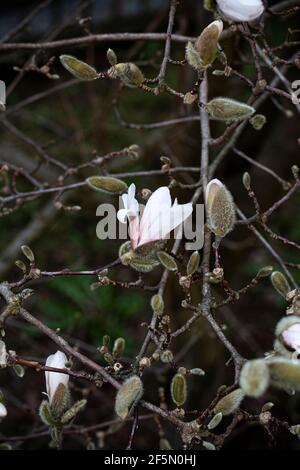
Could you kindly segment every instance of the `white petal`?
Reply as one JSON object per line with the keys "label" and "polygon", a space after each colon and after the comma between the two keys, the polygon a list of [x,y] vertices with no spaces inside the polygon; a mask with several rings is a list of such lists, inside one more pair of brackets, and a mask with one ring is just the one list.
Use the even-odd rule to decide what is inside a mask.
{"label": "white petal", "polygon": [[[69,375],[61,373],[55,372],[45,371],[46,381],[46,387],[50,402],[51,402],[57,388],[60,383],[61,383],[67,386],[69,381]],[[55,368],[64,369],[67,361],[67,357],[63,352],[57,351],[54,355],[50,355],[47,359],[46,366]]]}
{"label": "white petal", "polygon": [[264,6],[262,0],[217,0],[217,3],[220,10],[229,20],[236,21],[252,21],[262,15],[264,10]]}
{"label": "white petal", "polygon": [[0,418],[3,418],[7,416],[7,410],[5,406],[1,403],[0,404]]}
{"label": "white petal", "polygon": [[138,202],[135,198],[135,193],[136,189],[134,184],[131,184],[129,188],[128,189],[128,193],[122,195],[122,199],[124,207],[124,209],[120,209],[117,214],[118,219],[121,223],[125,223],[127,217],[133,217],[138,215],[139,213],[139,206]]}

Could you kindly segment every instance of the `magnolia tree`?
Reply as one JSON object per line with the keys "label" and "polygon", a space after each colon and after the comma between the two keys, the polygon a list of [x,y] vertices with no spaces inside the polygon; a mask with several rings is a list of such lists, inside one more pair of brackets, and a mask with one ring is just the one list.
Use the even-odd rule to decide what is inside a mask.
{"label": "magnolia tree", "polygon": [[[276,412],[277,388],[284,391],[284,403],[287,409],[292,396],[300,391],[300,295],[297,282],[298,263],[285,261],[286,249],[296,256],[299,244],[274,230],[273,221],[277,213],[295,197],[300,185],[298,165],[292,165],[287,179],[237,148],[245,130],[257,138],[265,139],[266,116],[259,109],[269,101],[284,118],[299,118],[300,108],[296,86],[286,77],[300,67],[296,22],[300,6],[298,1],[283,1],[273,6],[262,0],[221,0],[203,1],[203,24],[196,37],[174,33],[183,1],[170,0],[166,32],[92,34],[88,26],[90,18],[76,17],[85,34],[71,39],[52,39],[34,43],[11,42],[11,38],[26,26],[37,12],[33,12],[0,43],[1,54],[20,50],[27,59],[24,67],[14,67],[18,74],[11,83],[1,84],[1,126],[31,148],[39,158],[39,164],[59,172],[54,182],[42,181],[32,172],[7,160],[1,160],[1,216],[15,217],[33,201],[54,196],[53,210],[62,212],[62,220],[71,212],[74,218],[80,217],[79,205],[66,205],[66,196],[76,196],[78,189],[95,190],[100,202],[106,202],[107,194],[111,195],[111,205],[99,206],[97,214],[103,216],[96,231],[102,248],[114,243],[115,257],[106,265],[76,271],[67,266],[51,271],[40,265],[38,251],[18,238],[17,249],[22,251],[25,259],[15,261],[22,275],[0,284],[2,301],[0,355],[1,376],[11,369],[21,378],[44,371],[46,381],[39,391],[40,405],[35,408],[35,427],[28,426],[27,434],[16,436],[6,424],[13,417],[16,399],[11,399],[10,388],[1,380],[0,411],[0,435],[3,448],[17,448],[44,436],[49,446],[66,449],[66,438],[72,447],[105,448],[110,437],[114,436],[114,449],[124,448],[118,441],[118,435],[126,436],[127,449],[132,449],[146,424],[159,432],[155,443],[145,437],[139,448],[178,449],[221,449],[230,437],[238,435],[250,424],[262,428],[269,446],[276,447],[277,436],[286,433],[286,441],[297,442],[300,431],[296,412],[287,420]],[[200,121],[198,167],[181,166],[172,155],[161,157],[161,168],[150,169],[142,157],[143,147],[136,144],[103,155],[84,155],[84,163],[75,164],[51,155],[48,150],[10,122],[10,117],[32,103],[83,81],[97,81],[97,89],[106,86],[115,90],[113,102],[119,126],[135,129],[161,129]],[[68,337],[63,330],[51,329],[43,319],[43,301],[39,305],[39,315],[30,313],[31,295],[39,296],[39,286],[54,278],[74,278],[88,276],[96,293],[108,286],[116,288],[121,299],[126,290],[140,290],[150,308],[144,323],[135,317],[135,342],[132,356],[128,359],[125,338],[110,339],[111,331],[98,331],[104,338],[98,350]],[[256,348],[252,333],[245,331],[239,305],[247,294],[257,293],[252,322],[264,314],[259,304],[268,285],[275,295],[281,298],[281,319],[272,328],[273,345]],[[263,264],[246,284],[233,287],[231,273],[222,260],[224,250],[234,249],[234,235],[240,231],[264,249],[270,264]],[[150,99],[154,102],[163,94],[168,95],[182,115],[149,124],[131,124],[121,117],[117,103],[130,92],[129,88],[146,97],[144,112]],[[48,354],[35,360],[29,346],[27,355],[21,354],[9,333],[11,327],[22,320],[49,339]],[[30,71],[45,76],[48,81],[60,79],[61,83],[18,102],[9,100],[19,81]],[[199,342],[202,357],[209,353],[201,344],[211,332],[214,345],[221,344],[227,355],[216,358],[206,383],[207,403],[202,406],[197,398],[204,393],[205,374],[199,354],[188,357],[188,350]],[[266,173],[281,186],[277,196],[267,208],[257,195],[251,173],[255,168]],[[101,43],[106,45],[108,66],[99,73],[91,60],[84,62],[69,48]],[[238,191],[229,191],[224,169],[231,153],[248,162],[250,171],[244,172],[241,164]],[[147,71],[157,66],[157,62],[139,60],[139,55],[149,40],[164,44],[157,75]],[[189,89],[176,89],[168,80],[168,71],[174,68],[193,80]],[[124,60],[110,46],[116,42],[144,41],[129,54],[123,50]],[[103,392],[109,419],[103,420],[93,411],[94,422],[88,421],[90,396],[95,395],[93,408],[103,408]],[[115,172],[120,157],[127,158],[130,166],[139,158],[141,171]],[[271,31],[278,19],[284,31],[281,43],[274,46]],[[213,91],[219,78],[233,85],[228,98],[227,92],[215,95]],[[240,334],[254,347],[246,359],[237,346]],[[36,53],[52,49],[59,53],[40,64]],[[249,198],[248,214],[241,210],[239,200],[241,192]],[[238,58],[228,50],[231,43],[245,52]],[[217,373],[220,369],[228,371],[225,384]],[[231,313],[225,320],[233,328],[225,329],[223,311]],[[21,401],[26,402],[33,390],[25,390]],[[179,324],[172,311],[183,311]],[[171,285],[172,303],[165,295]],[[64,244],[58,247],[64,260]],[[70,77],[63,81],[64,67]],[[144,187],[142,178],[146,178],[150,189]],[[177,60],[171,58],[176,48]]]}

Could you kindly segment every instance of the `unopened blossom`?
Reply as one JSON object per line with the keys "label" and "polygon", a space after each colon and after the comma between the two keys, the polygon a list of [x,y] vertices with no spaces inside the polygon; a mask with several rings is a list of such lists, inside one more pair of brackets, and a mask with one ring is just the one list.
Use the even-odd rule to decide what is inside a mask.
{"label": "unopened blossom", "polygon": [[0,402],[0,419],[6,417],[7,415],[7,410],[5,406]]}
{"label": "unopened blossom", "polygon": [[119,221],[123,223],[128,219],[129,223],[129,232],[132,249],[135,249],[143,245],[153,242],[165,239],[170,232],[184,222],[191,214],[193,209],[191,203],[179,205],[176,199],[173,205],[172,204],[170,192],[168,187],[160,187],[151,195],[146,205],[141,220],[139,216],[139,206],[138,202],[135,198],[135,193],[136,189],[134,184],[131,184],[127,194],[122,195],[124,209],[119,210],[117,216]]}
{"label": "unopened blossom", "polygon": [[206,187],[205,195],[206,211],[209,227],[216,236],[220,237],[224,237],[233,229],[236,219],[234,202],[231,194],[223,183],[217,179],[212,179]]}
{"label": "unopened blossom", "polygon": [[282,332],[282,337],[286,346],[291,349],[300,353],[300,323],[296,323],[291,326]]}
{"label": "unopened blossom", "polygon": [[[69,380],[69,375],[57,372],[45,371],[46,383],[46,388],[50,404],[54,398],[56,390],[60,384],[64,385],[67,388]],[[47,358],[46,365],[47,367],[51,367],[61,369],[65,369],[65,365],[67,361],[66,355],[62,351],[57,351],[55,354],[51,355]]]}
{"label": "unopened blossom", "polygon": [[220,11],[227,19],[236,22],[250,22],[256,19],[261,16],[264,11],[264,6],[262,0],[217,0],[217,4]]}

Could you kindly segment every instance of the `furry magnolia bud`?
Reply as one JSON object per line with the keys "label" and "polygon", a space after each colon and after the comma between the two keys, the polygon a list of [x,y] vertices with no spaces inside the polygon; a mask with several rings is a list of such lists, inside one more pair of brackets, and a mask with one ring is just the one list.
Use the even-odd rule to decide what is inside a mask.
{"label": "furry magnolia bud", "polygon": [[178,406],[182,406],[185,402],[187,397],[187,388],[185,376],[183,374],[177,373],[173,378],[171,384],[171,394],[173,402]]}
{"label": "furry magnolia bud", "polygon": [[277,291],[277,292],[285,298],[287,297],[287,295],[291,290],[291,288],[286,278],[285,277],[282,273],[278,271],[274,271],[271,276],[271,281],[273,285],[273,286]]}
{"label": "furry magnolia bud", "polygon": [[164,310],[164,302],[162,296],[159,294],[155,294],[151,299],[151,307],[153,311],[154,312],[158,315],[162,315],[162,314]]}
{"label": "furry magnolia bud", "polygon": [[161,352],[160,358],[161,362],[166,363],[171,363],[173,360],[173,353],[169,350],[165,350]]}
{"label": "furry magnolia bud", "polygon": [[176,262],[172,256],[167,253],[163,251],[159,251],[157,254],[157,256],[160,262],[164,267],[170,271],[177,271],[178,268]]}
{"label": "furry magnolia bud", "polygon": [[111,66],[113,66],[117,64],[117,56],[115,52],[111,49],[109,48],[106,53],[108,61],[109,62]]}
{"label": "furry magnolia bud", "polygon": [[265,360],[261,359],[254,360],[248,361],[243,365],[240,376],[240,386],[243,391],[245,395],[257,398],[261,396],[266,390],[269,384],[270,377],[269,372],[268,366]]}
{"label": "furry magnolia bud", "polygon": [[99,78],[99,75],[95,69],[86,63],[72,56],[68,55],[61,55],[60,60],[62,64],[72,75],[81,80],[86,81],[91,81]]}
{"label": "furry magnolia bud", "polygon": [[218,426],[222,420],[223,416],[222,412],[219,412],[215,415],[214,415],[210,422],[209,422],[207,426],[208,430],[212,430]]}
{"label": "furry magnolia bud", "polygon": [[143,83],[145,79],[143,74],[137,65],[133,63],[118,63],[110,68],[107,73],[111,79],[119,79],[127,86],[132,88],[139,87]]}
{"label": "furry magnolia bud", "polygon": [[211,117],[216,120],[228,121],[230,122],[234,121],[238,121],[247,119],[252,116],[255,111],[253,107],[241,102],[228,98],[219,97],[213,99],[204,106],[207,111]]}
{"label": "furry magnolia bud", "polygon": [[115,410],[117,415],[123,420],[129,415],[132,408],[143,395],[143,384],[141,380],[138,376],[134,375],[125,381],[122,386],[118,391],[116,398],[115,405]]}
{"label": "furry magnolia bud", "polygon": [[105,192],[111,194],[118,194],[126,191],[128,188],[127,184],[121,180],[118,179],[113,177],[103,176],[91,176],[86,179],[86,183],[92,188],[99,191]]}
{"label": "furry magnolia bud", "polygon": [[263,128],[267,121],[266,117],[264,115],[260,114],[257,114],[250,119],[250,123],[254,129],[259,131],[260,130]]}
{"label": "furry magnolia bud", "polygon": [[22,245],[21,248],[22,251],[24,255],[29,261],[33,263],[35,261],[35,257],[33,252],[30,247],[26,245]]}
{"label": "furry magnolia bud", "polygon": [[284,389],[289,392],[292,391],[300,391],[300,362],[292,360],[285,358],[274,358],[268,361],[268,366],[270,373],[271,384],[278,388]]}
{"label": "furry magnolia bud", "polygon": [[119,337],[114,341],[113,350],[113,354],[114,358],[118,358],[122,356],[124,352],[125,348],[125,339],[121,337]]}
{"label": "furry magnolia bud", "polygon": [[190,276],[194,274],[197,270],[199,266],[200,260],[200,255],[198,251],[194,251],[196,252],[193,252],[188,262],[187,269],[187,274]]}
{"label": "furry magnolia bud", "polygon": [[300,354],[300,317],[298,316],[291,315],[281,319],[278,323],[276,327],[275,332],[276,338],[274,344],[274,349],[281,354],[287,357],[291,358],[296,354]]}
{"label": "furry magnolia bud", "polygon": [[217,413],[222,413],[223,416],[229,415],[235,412],[236,410],[240,405],[245,395],[244,391],[240,388],[233,391],[219,400],[219,401],[213,410]]}
{"label": "furry magnolia bud", "polygon": [[218,41],[222,32],[223,28],[223,21],[219,20],[214,21],[205,28],[197,39],[195,44],[195,48],[199,55],[202,63],[204,66],[208,66],[212,64],[217,56],[218,48]]}
{"label": "furry magnolia bud", "polygon": [[218,179],[214,179],[207,185],[205,197],[206,203],[206,210],[209,226],[214,234],[220,237],[225,237],[233,228],[236,220],[235,207],[231,193],[227,189]]}

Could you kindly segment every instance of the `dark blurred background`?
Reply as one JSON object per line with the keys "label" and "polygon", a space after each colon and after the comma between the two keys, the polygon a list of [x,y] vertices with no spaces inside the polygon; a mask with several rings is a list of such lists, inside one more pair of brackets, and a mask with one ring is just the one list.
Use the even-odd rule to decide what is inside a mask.
{"label": "dark blurred background", "polygon": [[[201,140],[198,122],[144,130],[129,129],[121,125],[115,114],[114,105],[117,98],[121,117],[128,123],[146,124],[197,113],[197,106],[184,106],[180,100],[165,94],[156,97],[138,90],[125,88],[120,95],[118,82],[101,81],[74,84],[7,115],[8,120],[22,132],[36,141],[54,157],[70,166],[89,161],[95,150],[99,156],[135,143],[141,145],[142,157],[136,161],[121,159],[109,164],[110,172],[159,169],[161,155],[169,156],[175,166],[199,166]],[[53,198],[47,196],[27,203],[11,215],[1,218],[0,280],[17,280],[21,275],[13,262],[21,257],[20,246],[27,243],[34,250],[39,268],[51,271],[67,268],[75,270],[92,269],[116,259],[120,241],[99,241],[96,236],[96,208],[102,202],[117,203],[117,199],[82,188],[64,195],[66,205],[81,205],[82,211],[73,213],[55,209]],[[125,361],[131,362],[138,351],[145,333],[141,323],[151,319],[150,292],[104,287],[91,292],[90,285],[95,279],[84,277],[68,277],[32,283],[35,294],[28,303],[31,312],[53,328],[58,328],[71,343],[98,361],[100,357],[96,350],[105,334],[126,339]],[[168,6],[167,0],[108,0],[88,1],[52,0],[25,27],[7,42],[38,42],[76,37],[88,34],[79,23],[80,18],[92,18],[84,23],[91,33],[166,31]],[[158,72],[165,43],[156,41],[104,43],[39,51],[20,50],[0,53],[0,79],[6,82],[8,89],[7,110],[32,96],[50,89],[71,79],[58,60],[60,53],[72,54],[101,70],[107,70],[106,49],[113,48],[120,61],[131,60],[139,64],[147,78],[153,78]],[[272,348],[274,327],[285,312],[285,305],[266,279],[233,305],[224,308],[216,314],[226,333],[240,353],[247,358],[259,357]],[[270,167],[286,180],[291,180],[291,165],[299,162],[299,117],[290,103],[268,99],[261,109],[268,122],[260,133],[248,126],[236,146],[258,162]],[[232,381],[232,364],[224,367],[229,355],[203,320],[198,320],[190,331],[176,340],[172,349],[180,365],[204,368],[206,377],[189,378],[188,409],[205,409],[219,386]],[[0,425],[0,435],[23,435],[41,427],[37,412],[45,387],[44,374],[27,371],[23,379],[16,378],[10,369],[0,373],[0,387],[7,399],[8,417]],[[260,268],[270,264],[277,268],[276,262],[249,231],[238,228],[222,244],[222,260],[227,281],[236,289],[248,283]],[[285,193],[277,180],[230,152],[215,175],[227,184],[241,208],[250,215],[254,212],[241,181],[244,171],[251,172],[254,189],[264,210]],[[36,151],[7,130],[0,122],[0,160],[34,171],[37,178],[55,184],[60,173],[48,164],[39,166]],[[15,319],[6,330],[6,344],[21,356],[43,360],[56,350],[55,346],[31,327]],[[108,385],[98,390],[73,382],[73,397],[88,396],[88,407],[77,422],[86,426],[114,418],[113,406],[114,392]],[[260,400],[244,401],[246,409],[256,413],[267,400],[275,402],[274,415],[296,425],[300,420],[300,397],[271,390]],[[201,1],[189,0],[179,6],[174,32],[195,37],[212,19],[212,15],[203,9]],[[271,226],[276,232],[297,241],[300,233],[299,196],[295,197],[272,218]],[[0,5],[0,43],[40,2],[12,1]],[[270,446],[268,434],[257,426],[249,429],[241,427],[226,444],[227,449],[245,448],[258,449]],[[222,43],[230,64],[251,78],[254,72],[247,43],[233,38]],[[145,374],[146,398],[157,403],[159,386],[165,387],[170,407],[169,384],[173,371],[159,363]],[[246,100],[250,93],[239,80],[210,75],[210,94]],[[186,321],[188,312],[181,308],[182,295],[173,279],[169,282],[166,293],[166,310],[171,316],[174,329]],[[283,19],[276,17],[269,19],[266,26],[268,42],[272,45],[281,44],[289,27],[297,27],[299,15]],[[169,65],[167,82],[182,93],[191,90],[196,80],[193,69]],[[152,421],[144,421],[135,440],[136,448],[157,448],[157,431]],[[13,68],[29,64],[33,54],[39,67],[55,56],[51,72],[60,75],[55,82],[33,70],[21,74]],[[129,424],[106,439],[105,449],[123,448],[127,444]],[[169,181],[165,176],[153,178],[126,178],[127,183],[135,182],[139,190],[146,188],[153,190]],[[299,253],[271,240],[273,245],[287,262],[300,263]],[[110,270],[110,276],[115,279],[136,280],[136,273],[123,267]],[[276,444],[276,448],[299,448],[296,438],[285,435]],[[48,442],[48,437],[22,442],[22,448],[44,448]],[[83,448],[88,442],[80,436],[66,440],[66,448]],[[173,43],[171,57],[176,60],[184,59],[184,44]],[[148,284],[156,285],[162,273],[159,269],[146,276]],[[179,448],[180,442],[166,425],[165,430],[174,448]],[[299,70],[291,68],[286,77],[291,81],[299,79]],[[188,202],[191,192],[175,190],[181,201]],[[179,176],[180,182],[189,183],[197,180],[195,175]],[[213,136],[222,133],[224,125],[213,123]],[[194,287],[195,302],[200,299],[200,288]],[[268,68],[264,68],[265,78],[273,78]],[[19,189],[29,190],[24,181],[20,181]],[[84,177],[97,172],[90,170],[80,175]],[[216,289],[215,295],[218,300],[222,293]],[[93,432],[89,438],[98,443]],[[300,282],[300,277],[295,269],[295,278]],[[219,152],[214,148],[212,158]]]}

